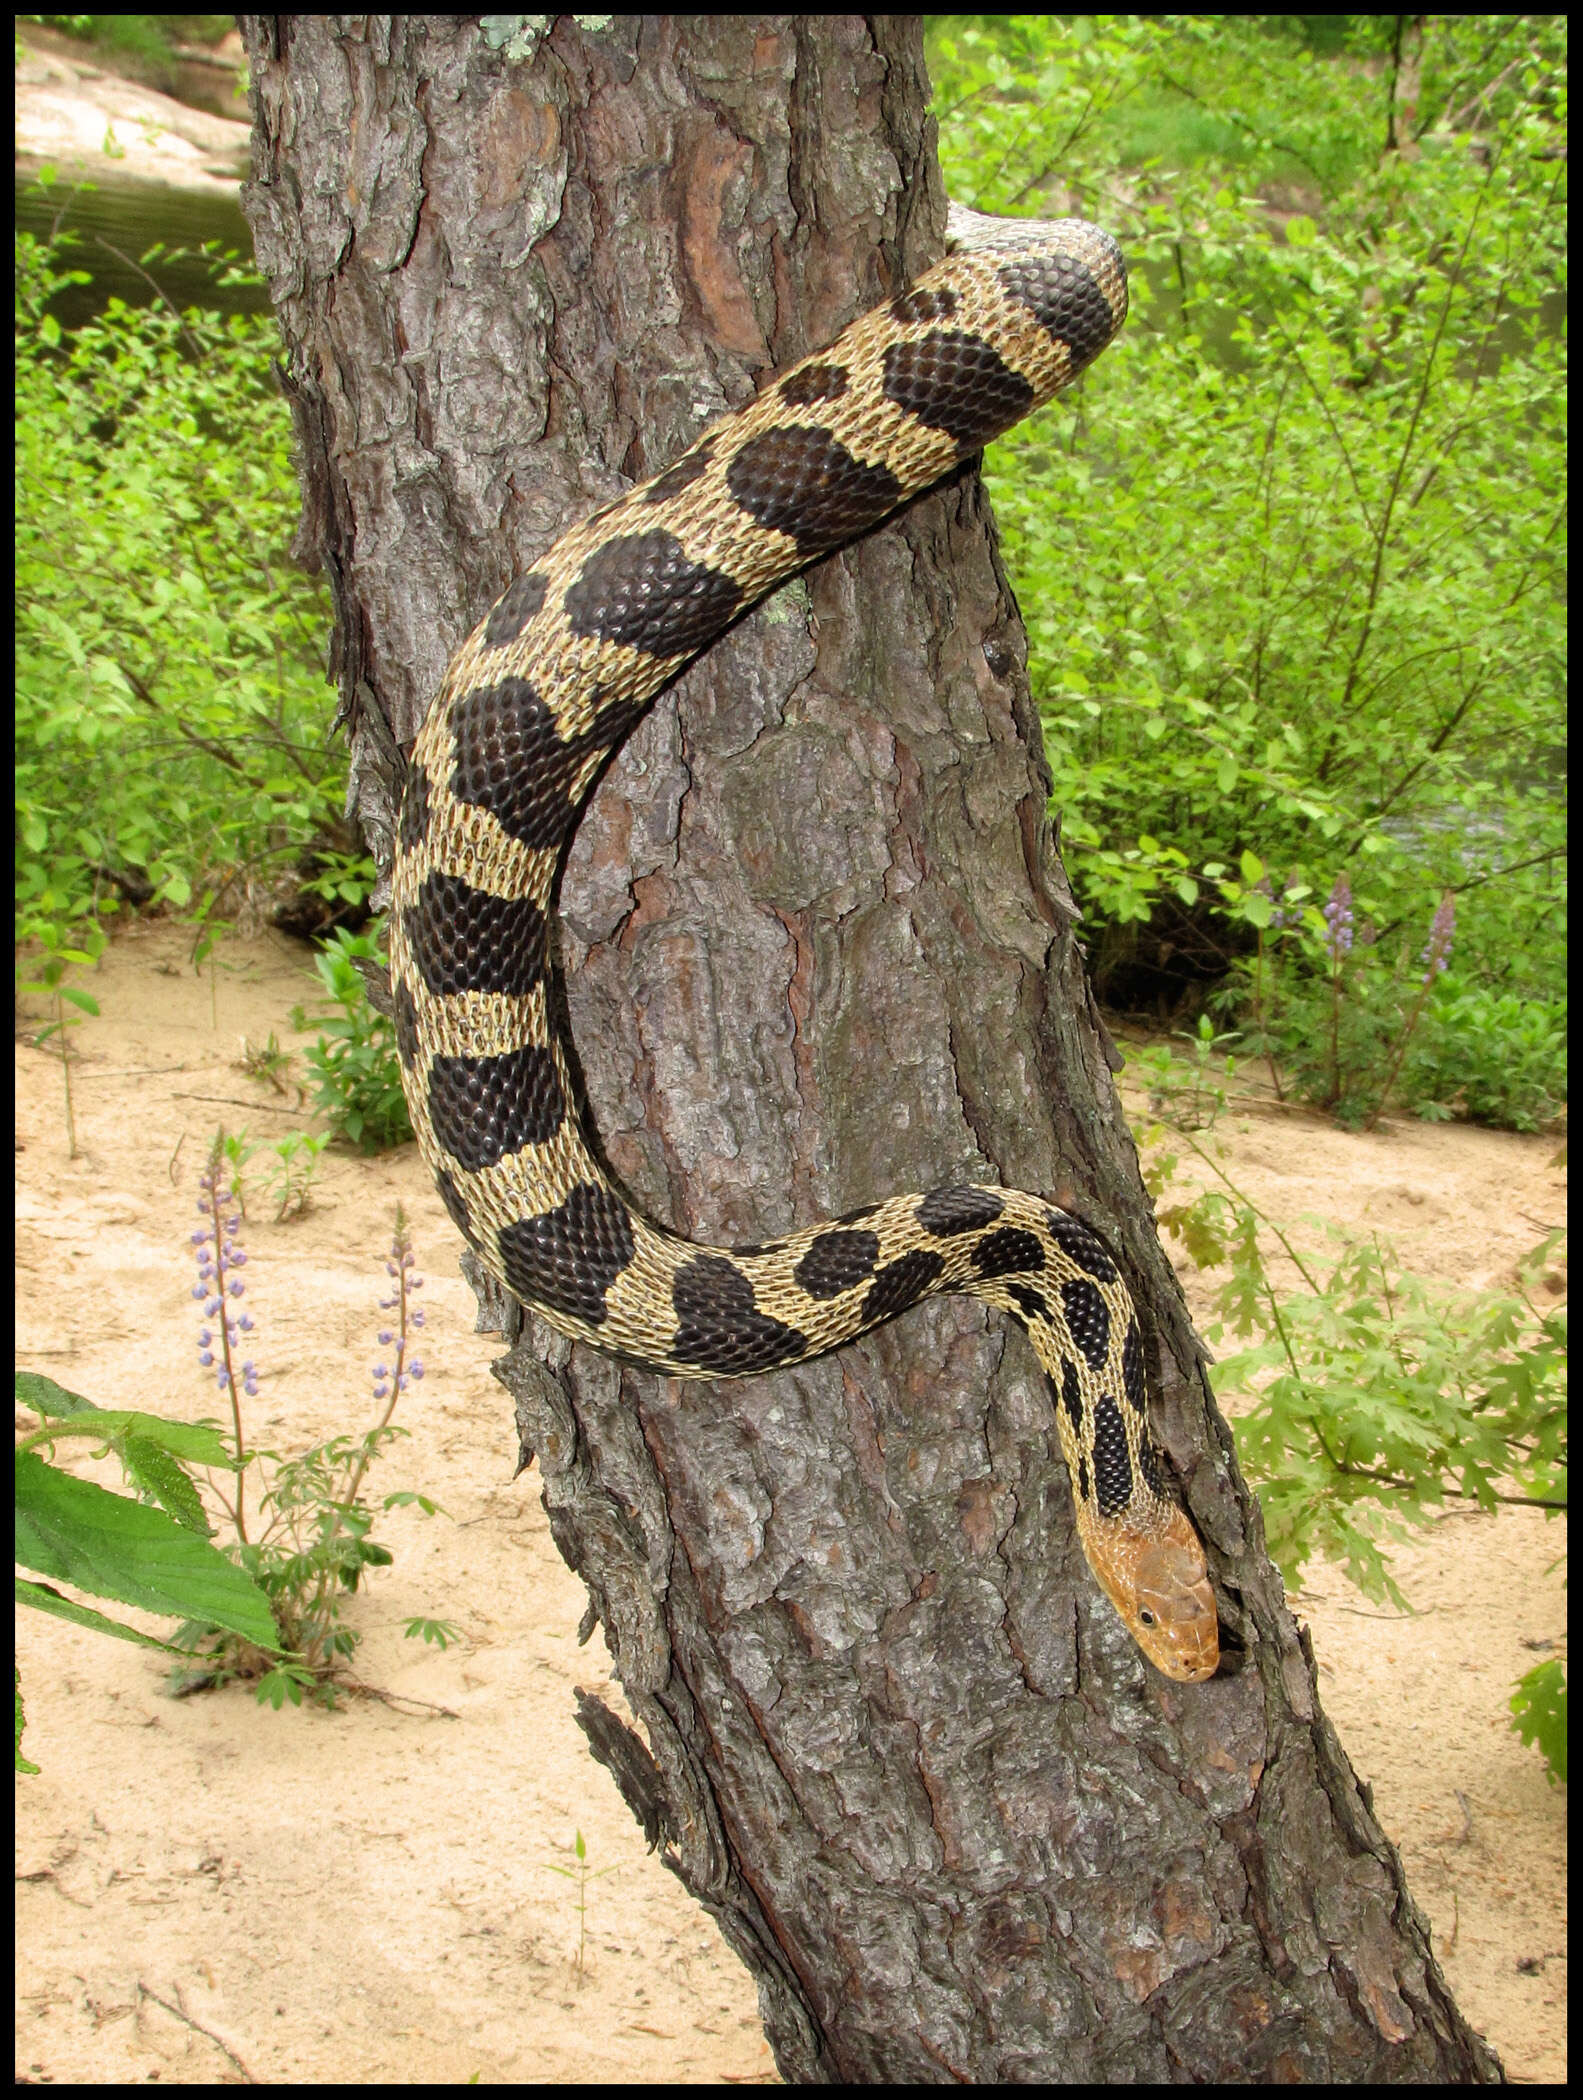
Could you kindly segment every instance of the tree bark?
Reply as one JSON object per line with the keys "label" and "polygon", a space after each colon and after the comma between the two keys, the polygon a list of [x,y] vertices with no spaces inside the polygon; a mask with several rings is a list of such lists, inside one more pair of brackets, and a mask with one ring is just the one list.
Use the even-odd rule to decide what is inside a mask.
{"label": "tree bark", "polygon": [[[495,1373],[513,1394],[559,1548],[583,1578],[648,1746],[597,1701],[581,1701],[592,1750],[757,1978],[767,2034],[788,2080],[1491,2079],[1499,2068],[1452,2004],[1390,1847],[1319,1708],[1312,1656],[1289,1616],[1138,1173],[1045,815],[1048,787],[1021,628],[973,466],[777,593],[664,695],[612,766],[578,835],[563,884],[567,996],[599,1131],[611,1164],[653,1215],[706,1242],[755,1242],[902,1189],[976,1178],[1041,1190],[1095,1220],[1120,1253],[1149,1334],[1154,1423],[1209,1551],[1232,1653],[1208,1686],[1170,1685],[1145,1666],[1082,1561],[1044,1380],[1023,1335],[966,1299],[936,1300],[834,1358],[758,1380],[686,1386],[629,1371],[528,1322]],[[300,546],[328,569],[338,615],[333,667],[353,741],[353,805],[383,862],[407,747],[455,646],[509,579],[587,510],[674,459],[705,424],[939,256],[945,218],[916,17],[243,17],[257,116],[249,214],[286,334],[307,494]],[[505,1333],[515,1310],[483,1291]]]}

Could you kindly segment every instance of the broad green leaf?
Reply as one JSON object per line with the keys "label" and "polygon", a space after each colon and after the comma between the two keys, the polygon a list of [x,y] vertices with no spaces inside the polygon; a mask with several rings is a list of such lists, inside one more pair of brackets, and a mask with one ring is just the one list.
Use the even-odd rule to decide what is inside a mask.
{"label": "broad green leaf", "polygon": [[126,1641],[185,1656],[187,1652],[107,1616],[66,1596],[49,1585],[35,1583],[18,1576],[15,1580],[16,1603],[28,1605],[72,1622]]}
{"label": "broad green leaf", "polygon": [[266,1598],[249,1577],[214,1547],[180,1527],[163,1511],[115,1494],[47,1465],[36,1453],[23,1451],[16,1460],[16,1559],[27,1568],[119,1602],[225,1627],[268,1649],[278,1641]]}

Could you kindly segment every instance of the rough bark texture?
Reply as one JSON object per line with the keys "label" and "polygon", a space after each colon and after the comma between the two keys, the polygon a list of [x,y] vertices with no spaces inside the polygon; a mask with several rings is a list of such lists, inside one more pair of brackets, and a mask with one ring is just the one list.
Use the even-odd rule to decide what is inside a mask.
{"label": "rough bark texture", "polygon": [[[760,1380],[686,1387],[632,1373],[529,1325],[501,1365],[562,1552],[583,1577],[650,1747],[593,1700],[582,1715],[594,1752],[754,1973],[777,2061],[788,2079],[1489,2079],[1498,2068],[1451,2004],[1392,1851],[1318,1706],[1312,1659],[1288,1615],[1138,1175],[1045,817],[1047,784],[1020,626],[972,468],[769,600],[664,696],[608,773],[574,848],[563,887],[570,1010],[608,1158],[652,1213],[705,1241],[755,1241],[904,1188],[974,1177],[1041,1189],[1095,1219],[1120,1251],[1151,1336],[1155,1422],[1209,1551],[1234,1652],[1207,1687],[1171,1686],[1144,1666],[1081,1560],[1044,1382],[1024,1337],[968,1300],[936,1301],[834,1359]],[[915,17],[244,17],[259,125],[249,211],[285,329],[308,491],[302,546],[329,570],[339,617],[334,668],[353,729],[355,809],[383,854],[403,758],[452,649],[498,591],[575,517],[674,458],[708,421],[938,256],[944,216]]]}

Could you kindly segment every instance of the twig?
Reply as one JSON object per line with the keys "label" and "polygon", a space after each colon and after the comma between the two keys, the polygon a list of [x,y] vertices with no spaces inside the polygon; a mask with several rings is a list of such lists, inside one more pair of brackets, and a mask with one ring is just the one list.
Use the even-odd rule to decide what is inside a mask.
{"label": "twig", "polygon": [[459,1712],[443,1705],[420,1699],[415,1696],[392,1692],[357,1679],[339,1675],[333,1680],[337,1686],[347,1691],[385,1704],[398,1710],[421,1709],[443,1718],[460,1719]]}
{"label": "twig", "polygon": [[293,1109],[278,1107],[274,1104],[255,1100],[245,1100],[234,1097],[219,1097],[176,1090],[173,1097],[230,1106],[258,1112],[289,1116],[297,1112]]}
{"label": "twig", "polygon": [[140,1994],[158,2004],[170,2014],[213,2043],[230,2061],[245,2082],[250,2083],[258,2082],[242,2060],[228,2044],[193,2018],[179,2004],[173,2005],[139,1979],[137,1987]]}

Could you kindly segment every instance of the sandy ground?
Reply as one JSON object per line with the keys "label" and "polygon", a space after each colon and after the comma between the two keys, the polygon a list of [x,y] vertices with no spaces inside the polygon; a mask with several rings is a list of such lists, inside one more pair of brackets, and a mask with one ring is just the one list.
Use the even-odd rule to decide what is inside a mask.
{"label": "sandy ground", "polygon": [[[337,1713],[260,1709],[243,1687],[172,1701],[159,1656],[23,1612],[18,1647],[38,1777],[18,1781],[18,2072],[33,2081],[769,2081],[774,2075],[746,1972],[644,1842],[572,1720],[576,1684],[621,1703],[599,1635],[576,1648],[584,1595],[551,1544],[532,1470],[513,1482],[513,1427],[455,1266],[455,1235],[410,1146],[374,1162],[327,1151],[309,1215],[278,1225],[260,1203],[244,1234],[262,1385],[251,1428],[282,1451],[367,1422],[388,1228],[398,1198],[412,1219],[427,1288],[426,1378],[403,1405],[410,1436],[379,1463],[372,1489],[422,1488],[448,1515],[393,1511],[376,1529],[396,1558],[350,1606],[360,1678],[410,1705],[352,1697]],[[1561,1529],[1524,1510],[1447,1518],[1393,1564],[1418,1617],[1384,1615],[1322,1566],[1305,1600],[1331,1714],[1393,1837],[1463,2008],[1522,2080],[1565,2078],[1564,1796],[1506,1725],[1511,1683],[1562,1638]],[[195,1178],[217,1121],[269,1138],[306,1124],[305,1113],[234,1067],[241,1037],[290,1040],[288,1009],[311,991],[303,949],[272,940],[233,943],[213,984],[193,976],[177,930],[154,925],[119,937],[93,980],[103,1016],[74,1032],[79,1159],[67,1159],[58,1061],[19,1043],[18,1361],[100,1401],[198,1416],[217,1399],[197,1365],[190,1267]],[[1380,1226],[1427,1273],[1496,1286],[1562,1207],[1554,1141],[1411,1123],[1350,1137],[1310,1117],[1256,1105],[1221,1123],[1230,1170],[1271,1213]],[[403,1620],[420,1612],[455,1621],[463,1638],[444,1654],[402,1638]],[[582,1832],[590,1870],[582,1968],[573,1845]],[[1208,1309],[1205,1279],[1187,1276],[1197,1313]],[[119,1469],[80,1463],[112,1486]]]}

